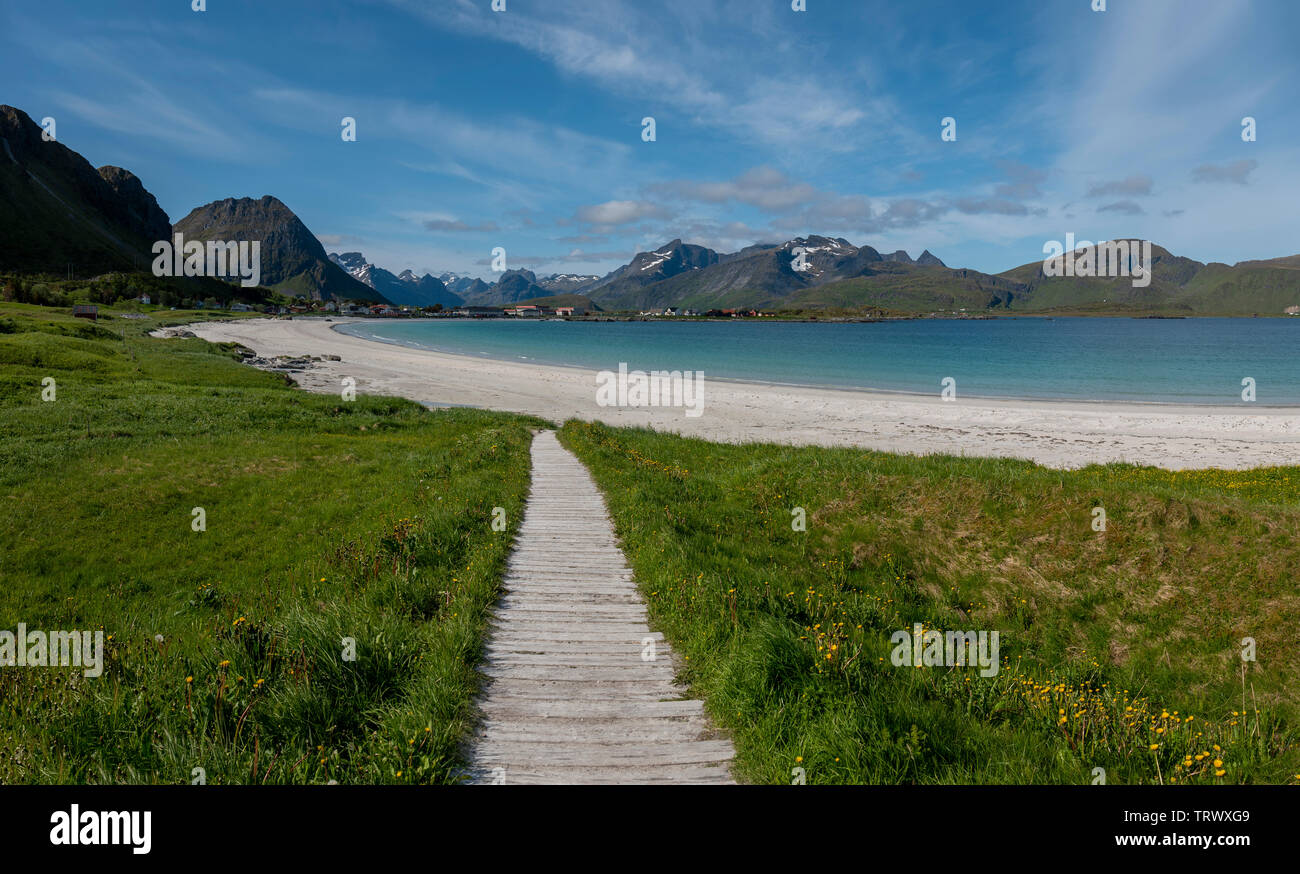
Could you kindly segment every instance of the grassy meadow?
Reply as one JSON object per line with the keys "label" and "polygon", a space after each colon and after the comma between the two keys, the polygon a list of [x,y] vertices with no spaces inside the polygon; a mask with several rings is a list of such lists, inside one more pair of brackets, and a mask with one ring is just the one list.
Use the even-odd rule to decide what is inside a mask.
{"label": "grassy meadow", "polygon": [[[1011,460],[900,456],[859,450],[723,445],[640,430],[569,421],[560,437],[590,468],[604,493],[652,618],[683,657],[682,676],[737,745],[736,777],[756,783],[851,783],[1095,783],[1177,783],[1300,783],[1300,675],[1293,649],[1300,609],[1300,468],[1179,473],[1115,464],[1065,472]],[[77,668],[0,669],[0,783],[191,783],[201,773],[208,783],[448,783],[459,779],[484,629],[528,490],[530,436],[541,420],[470,410],[431,411],[403,400],[360,396],[356,401],[295,391],[283,377],[244,366],[235,347],[146,336],[156,326],[214,314],[165,312],[87,323],[58,308],[0,303],[0,629],[103,629],[107,638],[104,676],[87,680]],[[890,636],[916,623],[929,629],[1000,632],[1000,670],[895,667]],[[492,508],[506,508],[508,531],[492,531]],[[1258,660],[1242,662],[1240,641],[1253,637]],[[203,508],[207,530],[193,531],[193,508]],[[1106,531],[1093,530],[1094,508],[1105,509]],[[55,399],[42,401],[45,378],[55,379]]]}
{"label": "grassy meadow", "polygon": [[[241,365],[235,352],[197,339],[160,340],[146,336],[163,319],[203,318],[164,311],[146,319],[73,320],[66,311],[11,303],[0,308],[0,629],[103,629],[107,637],[104,676],[87,680],[76,668],[0,669],[0,783],[190,783],[202,773],[208,783],[434,783],[455,781],[477,679],[474,669],[511,536],[527,493],[532,419],[469,410],[434,411],[397,399],[360,397],[353,401],[295,391],[284,378]],[[510,530],[492,531],[492,510],[505,507]],[[192,530],[195,507],[204,508],[206,531]],[[55,379],[55,400],[41,400],[46,377]],[[355,660],[344,659],[343,638],[355,640]]]}
{"label": "grassy meadow", "polygon": [[[736,742],[738,777],[752,782],[791,783],[801,767],[807,783],[1094,783],[1138,783],[1300,783],[1299,676],[1294,647],[1300,612],[1300,468],[1176,473],[1117,464],[1064,472],[1012,460],[901,456],[859,450],[729,445],[574,421],[565,424],[560,439],[588,465],[604,493],[655,624],[685,657],[683,675]],[[987,679],[974,668],[895,667],[889,635],[915,623],[928,629],[1000,631],[1001,670]],[[1239,643],[1254,637],[1257,661],[1243,662]],[[1097,506],[1107,513],[1105,532],[1092,529]],[[795,530],[795,508],[803,508],[807,530]]]}

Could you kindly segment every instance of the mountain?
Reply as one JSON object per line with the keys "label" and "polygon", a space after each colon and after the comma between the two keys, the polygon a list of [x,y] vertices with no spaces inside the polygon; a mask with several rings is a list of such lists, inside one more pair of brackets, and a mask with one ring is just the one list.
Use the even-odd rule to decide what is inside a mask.
{"label": "mountain", "polygon": [[44,142],[42,128],[21,110],[5,105],[0,106],[0,271],[65,273],[70,269],[77,275],[89,276],[119,270],[148,270],[152,261],[151,248],[155,241],[170,239],[170,219],[135,175],[113,165],[96,169],[78,153],[57,142]]}
{"label": "mountain", "polygon": [[449,291],[443,281],[428,274],[418,277],[409,269],[397,275],[368,262],[360,252],[341,253],[329,253],[329,259],[342,268],[350,275],[380,293],[386,299],[393,304],[426,307],[441,304],[445,309],[461,305],[463,301],[460,296]]}
{"label": "mountain", "polygon": [[[502,273],[497,281],[489,285],[478,278],[460,277],[451,273],[443,273],[440,278],[468,305],[479,306],[502,306],[523,301],[564,296],[585,295],[586,291],[602,278],[594,275],[556,274],[540,279],[533,271],[526,269],[516,269]],[[587,306],[586,297],[577,302]]]}
{"label": "mountain", "polygon": [[[629,263],[603,276],[556,274],[541,278],[527,268],[508,271],[492,284],[446,272],[438,280],[469,305],[500,306],[570,294],[588,297],[594,310],[657,310],[667,307],[793,309],[877,309],[920,313],[964,311],[969,312],[1033,313],[1068,310],[1102,313],[1211,314],[1281,314],[1287,307],[1300,306],[1300,255],[1236,264],[1204,264],[1152,245],[1153,279],[1148,288],[1134,288],[1131,277],[1104,278],[1046,277],[1040,260],[995,275],[964,268],[950,268],[927,248],[915,260],[903,249],[885,255],[868,245],[856,246],[843,238],[811,235],[780,242],[760,242],[727,254],[676,239],[655,250],[636,254]],[[409,270],[396,277],[370,265],[356,252],[330,257],[395,300],[406,300],[400,290],[419,280]]]}
{"label": "mountain", "polygon": [[363,281],[362,276],[366,274],[371,266],[360,252],[342,253],[329,253],[329,259],[341,267],[356,279]]}
{"label": "mountain", "polygon": [[594,275],[560,274],[554,274],[543,279],[537,280],[537,284],[543,288],[555,294],[572,294],[581,292],[592,286],[599,281],[601,277]]}
{"label": "mountain", "polygon": [[467,285],[463,286],[463,291],[458,292],[468,303],[486,292],[492,287],[480,279],[474,278]]}
{"label": "mountain", "polygon": [[[558,273],[541,279],[529,269],[508,270],[493,284],[447,273],[441,281],[469,305],[501,306],[560,295],[584,295],[592,301],[591,307],[607,310],[657,310],[667,307],[793,309],[877,309],[920,313],[964,311],[969,312],[1033,313],[1067,309],[1094,312],[1218,314],[1282,313],[1287,307],[1300,305],[1300,255],[1238,264],[1205,264],[1173,254],[1159,246],[1152,246],[1153,278],[1148,288],[1133,288],[1131,277],[1105,278],[1047,277],[1039,260],[995,275],[964,268],[950,268],[927,248],[915,260],[903,249],[885,255],[868,245],[856,246],[843,238],[809,235],[777,243],[758,243],[728,254],[676,239],[655,250],[636,254],[628,264],[600,277]],[[333,257],[367,283],[388,289],[378,278],[384,273],[352,253]],[[416,281],[409,271],[394,278],[398,283]],[[356,268],[369,266],[373,272],[362,277]]]}
{"label": "mountain", "polygon": [[391,288],[391,299],[394,303],[418,306],[432,306],[440,304],[446,309],[462,305],[464,301],[461,296],[450,291],[442,281],[427,273],[417,278],[408,269],[397,277],[402,286]]}
{"label": "mountain", "polygon": [[543,287],[537,283],[535,274],[530,270],[518,269],[504,272],[496,283],[490,286],[479,282],[483,289],[468,289],[464,295],[465,303],[477,306],[500,306],[521,301],[551,296],[553,292]]}
{"label": "mountain", "polygon": [[718,253],[705,247],[685,244],[678,238],[656,250],[637,254],[628,265],[612,272],[591,287],[592,291],[600,290],[601,297],[606,300],[633,299],[640,288],[691,271],[717,264],[719,259]]}
{"label": "mountain", "polygon": [[136,176],[129,171],[116,166],[105,166],[98,169],[99,174],[118,196],[124,210],[123,218],[130,226],[142,229],[146,238],[154,242],[164,239],[171,226],[170,219]]}
{"label": "mountain", "polygon": [[[940,261],[927,251],[916,263],[903,251],[887,258],[870,246],[857,247],[843,239],[813,235],[775,244],[757,244],[725,256],[699,246],[685,246],[677,239],[654,252],[638,254],[627,266],[615,271],[586,292],[605,309],[641,309],[679,306],[702,308],[762,307],[767,308],[825,305],[814,302],[826,296],[809,291],[857,279],[851,293],[842,288],[830,298],[849,301],[863,292],[869,276],[878,286],[897,285],[936,269],[947,272]],[[937,285],[943,282],[937,275],[930,277]],[[990,296],[982,296],[981,307]]]}
{"label": "mountain", "polygon": [[701,308],[729,305],[737,301],[776,301],[795,289],[807,287],[808,281],[791,268],[792,257],[778,249],[765,249],[740,258],[717,262],[706,267],[696,267],[658,282],[643,284],[636,282],[635,278],[626,278],[588,293],[605,308],[644,309],[675,305],[695,306]]}
{"label": "mountain", "polygon": [[228,198],[196,208],[173,227],[174,232],[183,234],[187,242],[191,240],[261,240],[261,284],[286,294],[320,300],[360,300],[388,302],[382,293],[349,275],[344,269],[330,260],[320,242],[285,204],[270,195],[259,198]]}
{"label": "mountain", "polygon": [[[605,310],[634,310],[670,306],[700,308],[878,308],[920,313],[950,310],[1016,312],[1082,311],[1103,314],[1279,314],[1300,304],[1300,254],[1231,264],[1198,262],[1153,244],[1151,283],[1134,288],[1131,277],[1106,278],[1049,276],[1037,260],[994,275],[949,266],[927,249],[915,260],[903,249],[887,254],[837,238],[813,235],[780,242],[760,242],[728,254],[676,239],[601,277],[557,273],[540,279],[530,270],[508,271],[491,285],[473,276],[394,274],[367,262],[360,253],[329,254],[288,206],[273,197],[228,199],[197,208],[174,226],[138,177],[118,166],[97,168],[61,143],[44,141],[42,128],[18,108],[0,105],[0,271],[90,275],[150,270],[153,244],[179,231],[190,241],[261,241],[261,284],[291,295],[451,307],[464,303],[495,306],[562,295],[583,295]],[[217,296],[209,290],[186,290],[181,296]]]}
{"label": "mountain", "polygon": [[1278,314],[1300,304],[1300,255],[1228,264],[1197,262],[1152,245],[1152,280],[1148,288],[1134,288],[1132,278],[1049,277],[1038,260],[996,275],[949,266],[927,249],[915,260],[903,249],[884,256],[870,246],[854,246],[845,239],[813,235],[778,243],[759,243],[726,255],[676,240],[652,252],[644,252],[581,291],[606,310],[642,310],[668,307],[793,309],[870,308],[922,313],[960,311],[1038,312],[1072,310],[1102,313],[1165,314]]}
{"label": "mountain", "polygon": [[487,284],[475,277],[461,276],[451,273],[443,273],[437,277],[447,288],[450,292],[463,297],[469,292],[478,293],[482,288],[486,288]]}
{"label": "mountain", "polygon": [[1245,261],[1232,266],[1217,262],[1207,264],[1174,254],[1159,245],[1151,245],[1151,281],[1147,287],[1134,287],[1130,277],[1047,277],[1039,260],[999,274],[1026,287],[1017,308],[1027,310],[1062,308],[1105,310],[1157,311],[1174,314],[1222,314],[1229,315],[1280,314],[1289,306],[1300,305],[1300,255],[1266,260]]}
{"label": "mountain", "polygon": [[1014,280],[966,269],[951,269],[944,267],[921,267],[916,261],[910,264],[883,260],[868,273],[857,277],[832,281],[805,289],[789,296],[778,304],[789,308],[812,309],[831,307],[842,308],[874,308],[920,313],[965,310],[975,311],[1011,309],[1026,289],[1024,285]]}
{"label": "mountain", "polygon": [[1153,279],[1148,288],[1133,288],[1131,277],[1103,278],[1047,277],[1039,260],[995,275],[964,268],[950,268],[927,248],[915,260],[903,249],[885,255],[868,245],[856,246],[841,238],[812,235],[777,243],[757,243],[733,253],[722,253],[676,239],[653,251],[637,253],[629,263],[600,278],[559,273],[540,280],[531,270],[509,271],[494,285],[447,276],[461,285],[466,303],[499,306],[556,294],[583,294],[604,310],[643,310],[669,307],[793,309],[870,308],[922,313],[955,311],[1025,313],[1078,309],[1094,312],[1225,314],[1281,313],[1288,307],[1300,305],[1300,255],[1228,265],[1193,261],[1152,245]]}

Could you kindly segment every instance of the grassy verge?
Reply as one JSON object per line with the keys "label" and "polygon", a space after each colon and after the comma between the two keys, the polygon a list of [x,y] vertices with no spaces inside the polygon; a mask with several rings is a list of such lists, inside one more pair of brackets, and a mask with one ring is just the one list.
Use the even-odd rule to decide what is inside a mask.
{"label": "grassy verge", "polygon": [[[1104,774],[1108,783],[1298,782],[1296,629],[1300,624],[1300,468],[1178,473],[1115,464],[1062,473],[1019,461],[897,456],[856,450],[722,445],[645,431],[569,422],[561,439],[590,466],[605,495],[655,622],[688,659],[685,676],[736,740],[740,776],[756,782],[789,782],[800,767],[809,783],[1092,783]],[[973,668],[894,666],[890,636],[915,624],[931,629],[999,631],[1001,671],[986,678]],[[1242,661],[1240,641],[1253,637],[1258,661]],[[1092,529],[1097,507],[1107,512],[1105,533]],[[806,515],[806,531],[795,530],[797,507]]]}
{"label": "grassy verge", "polygon": [[[455,780],[487,610],[494,601],[511,531],[521,515],[528,478],[531,419],[467,410],[430,411],[402,400],[362,397],[352,402],[294,391],[280,377],[241,366],[232,350],[194,339],[160,340],[146,336],[156,319],[80,322],[55,309],[0,303],[0,629],[103,630],[107,637],[104,676],[91,680],[72,668],[0,668],[0,782],[191,782],[202,774],[209,783],[444,782]],[[505,507],[511,530],[492,531],[493,507]],[[204,510],[206,531],[192,530],[197,507]],[[54,400],[41,400],[47,377],[54,379]]]}

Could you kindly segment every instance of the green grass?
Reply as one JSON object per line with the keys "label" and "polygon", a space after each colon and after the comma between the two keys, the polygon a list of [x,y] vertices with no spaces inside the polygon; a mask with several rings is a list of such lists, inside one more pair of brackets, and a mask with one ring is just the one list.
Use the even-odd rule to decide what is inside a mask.
{"label": "green grass", "polygon": [[[470,410],[429,411],[405,400],[361,397],[354,402],[295,391],[280,377],[240,365],[234,351],[198,340],[159,340],[145,336],[158,320],[77,321],[57,310],[0,303],[0,629],[103,629],[107,638],[104,676],[87,680],[75,668],[0,668],[0,783],[184,783],[201,767],[209,783],[424,783],[456,780],[487,611],[495,599],[507,546],[526,496],[532,419]],[[511,530],[491,531],[492,509],[505,507]],[[191,530],[194,507],[206,512],[206,531]],[[42,402],[43,378],[55,379],[56,399]],[[356,640],[356,660],[344,660],[344,637]]]}
{"label": "green grass", "polygon": [[[1300,469],[1178,472],[1113,464],[1064,473],[1013,460],[902,457],[856,450],[722,445],[641,431],[569,422],[560,436],[589,465],[603,489],[655,622],[685,657],[683,675],[736,740],[740,778],[782,784],[802,767],[811,783],[1089,783],[1105,767],[1108,782],[1295,782],[1299,767],[1294,629],[1300,626]],[[89,680],[73,669],[0,668],[0,783],[188,783],[200,767],[210,783],[431,783],[457,780],[486,618],[526,495],[532,419],[468,410],[429,411],[403,400],[363,397],[354,402],[292,390],[283,378],[240,365],[234,347],[147,337],[150,327],[212,314],[157,313],[145,320],[77,321],[61,310],[0,303],[0,629],[102,629],[108,637],[105,676]],[[1002,666],[996,678],[961,669],[894,667],[889,636],[917,622],[938,629],[1000,631]],[[1255,638],[1259,661],[1243,665],[1237,653],[1242,637]],[[510,531],[490,530],[494,506],[506,508]],[[207,531],[191,530],[193,507],[205,508]],[[1107,511],[1106,533],[1092,530],[1094,507]],[[807,531],[791,527],[794,507],[806,513]],[[55,379],[55,401],[40,399],[46,377]],[[357,660],[344,660],[344,638],[356,640]]]}
{"label": "green grass", "polygon": [[[604,493],[655,624],[686,658],[683,676],[736,741],[738,775],[753,782],[789,782],[801,766],[809,783],[1092,783],[1095,768],[1105,768],[1107,783],[1295,783],[1299,767],[1294,631],[1300,624],[1300,468],[1176,473],[1117,464],[1064,472],[1010,460],[899,456],[858,450],[722,445],[645,431],[569,422],[561,439],[588,464]],[[917,622],[934,629],[999,631],[1002,668],[993,678],[968,669],[894,667],[890,635]],[[1243,636],[1256,639],[1258,661],[1243,665],[1238,648]],[[1094,507],[1107,512],[1106,533],[1092,530]],[[793,530],[793,508],[804,508],[807,531]]]}

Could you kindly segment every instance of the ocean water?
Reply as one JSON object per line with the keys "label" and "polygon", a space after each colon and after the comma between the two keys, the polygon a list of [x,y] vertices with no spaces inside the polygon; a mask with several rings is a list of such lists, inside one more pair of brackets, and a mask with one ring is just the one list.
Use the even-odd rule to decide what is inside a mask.
{"label": "ocean water", "polygon": [[616,371],[622,362],[631,370],[701,370],[707,379],[736,379],[787,384],[937,394],[945,377],[955,378],[958,396],[1242,405],[1243,378],[1255,379],[1257,406],[1300,405],[1300,318],[1250,319],[1019,318],[987,320],[918,320],[876,323],[813,323],[748,320],[721,321],[585,322],[462,319],[367,321],[339,328],[355,336],[414,347],[518,361]]}

